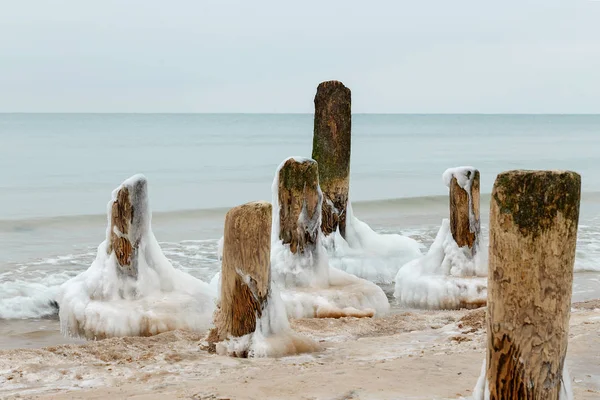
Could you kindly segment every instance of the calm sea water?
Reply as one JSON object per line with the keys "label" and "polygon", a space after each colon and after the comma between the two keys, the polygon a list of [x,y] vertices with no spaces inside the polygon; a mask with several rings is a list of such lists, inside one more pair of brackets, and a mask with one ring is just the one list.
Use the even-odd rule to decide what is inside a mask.
{"label": "calm sea water", "polygon": [[[277,165],[289,155],[311,155],[313,115],[232,115],[74,114],[0,114],[0,318],[37,318],[43,310],[41,305],[64,281],[91,265],[97,245],[105,238],[106,206],[112,190],[134,173],[144,173],[148,179],[155,235],[175,265],[207,281],[217,269],[216,243],[222,232],[223,217],[228,207],[250,201],[271,198],[271,184]],[[357,216],[379,231],[405,233],[418,239],[426,247],[431,243],[442,218],[447,216],[447,189],[440,178],[445,168],[470,164],[481,170],[481,191],[490,193],[496,173],[511,169],[570,169],[581,173],[584,196],[579,237],[576,281],[584,294],[596,281],[600,271],[600,116],[552,115],[354,115],[353,124],[351,172],[351,196]],[[482,212],[485,224],[487,202],[483,195]]]}

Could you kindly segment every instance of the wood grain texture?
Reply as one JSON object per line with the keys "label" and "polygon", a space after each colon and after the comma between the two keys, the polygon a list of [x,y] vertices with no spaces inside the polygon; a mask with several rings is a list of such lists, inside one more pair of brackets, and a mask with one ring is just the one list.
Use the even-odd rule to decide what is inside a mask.
{"label": "wood grain texture", "polygon": [[348,200],[351,144],[351,91],[339,81],[328,81],[320,83],[314,100],[315,108],[314,127],[312,157],[319,164],[319,178],[324,197],[323,207],[322,228],[323,232],[328,235],[335,231],[339,225],[340,233],[345,237],[346,215],[346,209]]}
{"label": "wood grain texture", "polygon": [[149,223],[147,213],[147,182],[145,178],[141,178],[132,182],[130,186],[122,186],[118,192],[111,208],[110,225],[110,233],[109,242],[107,249],[108,255],[114,250],[117,261],[118,272],[121,276],[125,276],[137,279],[138,273],[138,253],[140,241],[143,234],[148,228]]}
{"label": "wood grain texture", "polygon": [[271,204],[267,202],[252,202],[231,209],[226,215],[225,219],[220,301],[215,314],[215,328],[209,335],[208,341],[213,343],[225,340],[228,336],[239,337],[255,331],[257,318],[261,317],[270,289],[270,260]]}
{"label": "wood grain texture", "polygon": [[533,399],[556,400],[560,391],[563,367],[567,348],[574,261],[579,211],[581,179],[577,173],[562,171],[519,171],[506,172],[498,175],[493,189],[490,213],[490,233],[487,335],[487,367],[486,376],[490,392],[490,399]]}
{"label": "wood grain texture", "polygon": [[[469,196],[466,190],[460,187],[456,178],[454,176],[451,181],[449,194],[450,204],[450,225],[452,236],[459,247],[468,246],[474,254],[480,230],[480,173],[475,169],[472,183],[470,188],[471,202],[469,202]],[[469,215],[470,208],[475,218],[475,225],[471,226]]]}
{"label": "wood grain texture", "polygon": [[[319,193],[319,177],[317,163],[313,160],[297,161],[293,159],[288,159],[279,171],[278,203],[279,202],[280,238],[284,244],[289,244],[291,253],[300,254],[313,249],[317,241],[318,231],[318,219],[321,208],[322,197]],[[299,218],[302,213],[304,218]]]}

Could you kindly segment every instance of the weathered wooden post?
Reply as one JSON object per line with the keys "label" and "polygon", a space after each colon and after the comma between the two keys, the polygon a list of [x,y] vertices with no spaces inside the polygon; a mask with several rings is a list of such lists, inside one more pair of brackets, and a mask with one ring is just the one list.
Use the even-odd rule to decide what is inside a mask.
{"label": "weathered wooden post", "polygon": [[315,106],[314,129],[312,157],[318,164],[320,185],[323,192],[324,198],[322,209],[322,230],[327,236],[339,227],[341,235],[345,237],[346,217],[346,209],[348,200],[351,144],[351,91],[339,81],[329,81],[320,83],[314,100]]}
{"label": "weathered wooden post", "polygon": [[480,174],[478,170],[470,167],[451,168],[445,172],[445,179],[449,188],[450,222],[451,233],[455,241],[459,247],[467,247],[475,254],[479,240],[480,228]]}
{"label": "weathered wooden post", "polygon": [[111,208],[110,229],[110,239],[107,249],[108,255],[114,250],[117,261],[118,273],[122,276],[130,277],[136,279],[138,275],[138,253],[141,236],[149,229],[149,217],[147,209],[148,199],[146,178],[140,175],[137,175],[124,182],[118,191]]}
{"label": "weathered wooden post", "polygon": [[557,400],[559,395],[567,346],[574,264],[579,211],[581,179],[577,173],[566,171],[529,171],[517,170],[499,174],[493,188],[490,213],[490,225],[486,376],[490,399],[542,399]]}
{"label": "weathered wooden post", "polygon": [[208,341],[212,344],[222,341],[230,337],[240,337],[255,331],[257,318],[260,318],[267,301],[270,289],[271,204],[267,202],[252,202],[231,209],[226,215],[225,220],[221,283],[220,303],[217,308],[214,319],[215,327],[209,335]]}
{"label": "weathered wooden post", "polygon": [[322,196],[319,190],[319,180],[318,165],[314,160],[289,158],[279,170],[278,183],[278,192],[280,232],[279,237],[284,244],[289,244],[291,252],[295,254],[314,249],[318,236],[318,221],[321,211]]}

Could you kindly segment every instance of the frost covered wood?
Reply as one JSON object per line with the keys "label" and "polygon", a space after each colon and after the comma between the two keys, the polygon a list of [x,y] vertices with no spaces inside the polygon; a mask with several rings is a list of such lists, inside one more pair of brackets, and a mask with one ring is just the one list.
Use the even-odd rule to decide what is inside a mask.
{"label": "frost covered wood", "polygon": [[274,281],[281,289],[281,294],[290,317],[340,317],[344,316],[367,317],[386,313],[390,308],[384,292],[376,285],[329,266],[327,253],[323,245],[323,234],[320,228],[323,196],[319,184],[317,163],[313,160],[296,157],[285,159],[277,169],[273,185],[273,217],[271,239],[271,262]]}
{"label": "frost covered wood", "polygon": [[110,216],[110,239],[107,249],[108,254],[114,251],[116,257],[119,273],[133,278],[137,278],[138,272],[138,260],[139,246],[141,238],[147,225],[144,219],[148,217],[147,206],[147,184],[145,179],[133,179],[129,184],[125,184],[118,190],[115,201],[112,204]]}
{"label": "frost covered wood", "polygon": [[327,81],[319,84],[314,100],[315,110],[312,158],[319,164],[319,179],[324,198],[322,208],[322,221],[321,228],[325,235],[329,235],[339,229],[341,236],[345,238],[346,222],[346,209],[348,201],[351,145],[351,90],[338,81]]}
{"label": "frost covered wood", "polygon": [[405,306],[434,309],[475,308],[486,305],[486,280],[482,278],[487,275],[487,252],[478,250],[480,246],[479,197],[479,172],[472,167],[459,167],[446,170],[443,175],[443,181],[450,189],[450,219],[444,219],[434,242],[425,256],[413,260],[402,266],[396,275],[394,296]]}
{"label": "frost covered wood", "polygon": [[271,204],[264,202],[252,202],[232,209],[226,214],[223,247],[223,257],[221,277],[220,298],[214,319],[215,327],[209,334],[208,340],[217,352],[241,357],[256,356],[268,356],[294,354],[317,350],[318,346],[311,340],[295,334],[289,326],[285,308],[281,302],[278,292],[271,289],[270,257]]}
{"label": "frost covered wood", "polygon": [[147,336],[177,329],[200,331],[209,328],[214,307],[215,292],[205,283],[173,267],[163,254],[151,230],[151,215],[148,205],[147,180],[141,175],[136,175],[126,181],[114,191],[107,207],[108,223],[105,241],[99,245],[96,259],[88,269],[63,284],[57,297],[61,330],[65,334],[95,339],[117,336]]}
{"label": "frost covered wood", "polygon": [[253,202],[232,209],[226,214],[220,291],[221,291],[219,304],[215,313],[215,342],[224,340],[230,336],[239,337],[254,332],[256,325],[256,319],[260,318],[269,292],[270,284],[270,240],[269,236],[271,220],[271,204],[263,202]]}
{"label": "frost covered wood", "polygon": [[458,167],[446,170],[443,176],[444,183],[449,187],[450,207],[450,226],[453,238],[459,247],[469,246],[474,256],[479,243],[480,227],[480,174],[478,170],[472,167]]}
{"label": "frost covered wood", "polygon": [[577,173],[565,171],[519,171],[502,172],[497,178],[493,188],[490,215],[490,243],[487,333],[488,344],[484,378],[480,379],[476,392],[480,399],[561,399],[573,398],[564,381],[565,357],[567,349],[575,253],[580,200],[581,179]]}
{"label": "frost covered wood", "polygon": [[319,189],[319,180],[317,164],[314,160],[306,159],[291,158],[287,159],[279,170],[278,197],[279,208],[279,238],[283,244],[288,245],[290,250],[293,254],[308,252],[313,250],[316,244],[319,231],[319,223],[321,211],[320,207],[322,195]]}

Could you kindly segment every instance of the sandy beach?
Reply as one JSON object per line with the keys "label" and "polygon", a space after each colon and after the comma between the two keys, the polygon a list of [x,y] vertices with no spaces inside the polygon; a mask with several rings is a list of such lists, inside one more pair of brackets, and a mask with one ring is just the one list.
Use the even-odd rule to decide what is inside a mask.
{"label": "sandy beach", "polygon": [[[158,399],[170,398],[201,399],[450,399],[469,398],[479,375],[485,352],[484,308],[476,310],[405,312],[381,318],[302,319],[291,321],[294,330],[319,341],[324,349],[318,353],[273,359],[240,359],[210,354],[204,350],[203,334],[176,331],[146,338],[135,337],[115,338],[82,344],[59,345],[37,349],[17,349],[0,351],[0,398],[55,399],[92,399],[111,398]],[[596,399],[600,397],[600,299],[572,304],[567,360],[576,399]]]}

